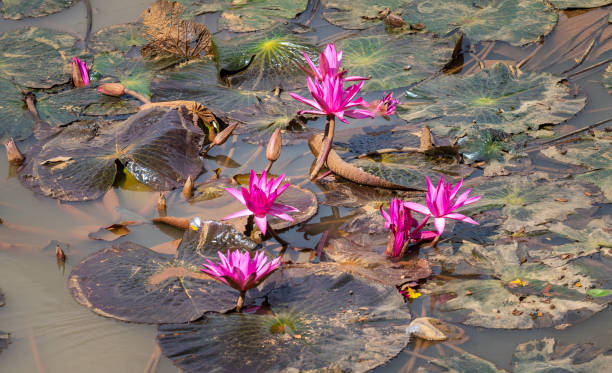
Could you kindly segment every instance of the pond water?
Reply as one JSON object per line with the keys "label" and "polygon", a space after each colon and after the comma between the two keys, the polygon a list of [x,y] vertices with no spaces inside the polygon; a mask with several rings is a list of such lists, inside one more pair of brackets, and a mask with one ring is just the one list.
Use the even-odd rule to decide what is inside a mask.
{"label": "pond water", "polygon": [[[0,309],[0,331],[10,332],[12,342],[0,355],[0,371],[7,372],[135,372],[176,372],[178,368],[156,346],[157,327],[150,325],[123,322],[101,316],[75,302],[68,289],[67,282],[72,268],[94,252],[109,246],[107,241],[90,239],[90,234],[119,221],[142,219],[142,223],[129,227],[130,233],[112,243],[131,241],[149,248],[180,239],[184,235],[181,230],[149,222],[156,214],[157,192],[121,177],[103,198],[86,202],[63,202],[35,194],[20,183],[16,167],[2,161],[0,167],[0,218],[0,286],[7,302]],[[544,172],[563,178],[578,168],[541,155],[542,143],[594,124],[601,130],[612,125],[612,95],[601,85],[602,75],[612,57],[612,26],[602,21],[610,12],[612,6],[587,10],[559,11],[558,25],[543,41],[522,47],[503,42],[471,42],[464,37],[460,57],[455,58],[454,76],[469,76],[497,62],[515,63],[531,56],[523,65],[525,71],[543,71],[568,76],[568,85],[575,94],[587,96],[586,104],[580,112],[548,130],[544,137],[529,142],[525,149],[528,161],[519,166],[524,173]],[[607,351],[612,349],[612,313],[606,308],[593,316],[563,329],[501,330],[459,324],[469,338],[462,345],[413,340],[398,356],[376,368],[374,372],[409,372],[427,364],[427,358],[445,357],[466,351],[494,363],[498,368],[511,371],[511,362],[516,346],[527,341],[551,337],[566,343],[592,343]],[[231,176],[265,168],[265,145],[254,145],[244,140],[253,134],[233,135],[224,145],[214,147],[203,160],[205,172],[195,181],[202,182],[210,178],[216,168],[221,168],[222,176]],[[342,234],[337,229],[354,213],[353,208],[319,205],[318,213],[307,223],[284,231],[279,235],[294,247],[308,249],[303,251],[290,249],[284,257],[297,262],[309,260],[324,230],[334,237]],[[87,26],[86,4],[82,1],[61,12],[40,18],[29,18],[17,21],[0,19],[0,32],[4,33],[25,26],[47,27],[85,38]],[[305,137],[302,142],[285,147],[273,170],[285,173],[293,185],[299,185],[315,193],[320,201],[325,199],[324,189],[308,181],[308,174],[313,160]],[[93,13],[92,34],[109,26],[135,21],[154,1],[91,0]],[[306,10],[294,22],[306,24],[303,35],[314,43],[322,44],[348,32],[330,23],[323,15],[324,7],[319,1],[310,1]],[[610,217],[610,204],[599,201],[570,218],[575,226],[584,226],[594,217]],[[405,121],[394,115],[389,122],[383,119],[351,121],[350,127],[340,124],[338,130],[401,126]],[[231,40],[236,34],[229,31],[218,32],[219,14],[208,14],[196,17],[208,27],[218,40]],[[413,316],[432,315],[431,298],[425,294],[408,305]],[[240,206],[237,202],[206,211],[211,216],[220,217],[235,211]],[[412,100],[404,92],[413,88],[414,84],[406,84],[393,91],[406,103]],[[58,244],[65,249],[67,258],[64,265],[56,260],[55,249]],[[320,131],[326,126],[323,118],[309,121],[307,125]],[[267,251],[278,253],[280,245],[266,242]],[[454,275],[434,266],[434,273],[442,277]],[[608,268],[607,278],[600,279],[609,289],[612,282]],[[177,191],[167,197],[170,204],[178,200]],[[470,178],[482,176],[482,169],[475,169]],[[578,46],[568,51],[561,47],[573,43]],[[592,51],[578,63],[587,48]],[[1,148],[0,159],[5,159],[6,151]],[[581,70],[608,60],[593,69]],[[34,140],[28,139],[22,145],[31,145]],[[581,16],[582,21],[571,24]]]}

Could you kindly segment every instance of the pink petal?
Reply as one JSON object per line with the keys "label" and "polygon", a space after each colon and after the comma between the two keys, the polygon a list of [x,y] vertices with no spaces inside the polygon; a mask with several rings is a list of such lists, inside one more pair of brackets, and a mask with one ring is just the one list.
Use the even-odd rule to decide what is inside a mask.
{"label": "pink petal", "polygon": [[232,188],[225,188],[226,191],[243,204],[246,205],[246,202],[244,196],[242,192]]}
{"label": "pink petal", "polygon": [[296,208],[292,206],[282,204],[274,203],[271,207],[269,211],[278,212],[299,212],[299,209]]}
{"label": "pink petal", "polygon": [[255,216],[255,218],[254,219],[256,224],[259,228],[263,235],[267,234],[266,233],[267,227],[267,220],[265,215],[262,217]]}
{"label": "pink petal", "polygon": [[253,214],[253,212],[247,209],[244,209],[228,215],[221,219],[222,220],[227,220],[235,218],[240,217],[251,215]]}
{"label": "pink petal", "polygon": [[427,207],[417,203],[411,202],[404,202],[403,205],[407,208],[416,212],[420,213],[424,215],[431,215],[430,211]]}
{"label": "pink petal", "polygon": [[283,220],[289,221],[290,222],[294,222],[294,220],[292,217],[285,213],[270,213],[270,214]]}
{"label": "pink petal", "polygon": [[434,226],[435,226],[437,230],[439,235],[440,235],[443,233],[445,226],[445,218],[435,218],[434,221]]}
{"label": "pink petal", "polygon": [[464,215],[456,213],[453,213],[445,215],[446,218],[462,221],[472,224],[479,225],[477,222],[470,218]]}

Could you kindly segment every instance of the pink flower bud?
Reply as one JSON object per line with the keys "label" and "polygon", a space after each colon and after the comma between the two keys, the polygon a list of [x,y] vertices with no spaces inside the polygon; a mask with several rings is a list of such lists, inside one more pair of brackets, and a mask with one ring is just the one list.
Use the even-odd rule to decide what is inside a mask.
{"label": "pink flower bud", "polygon": [[74,57],[71,63],[72,69],[72,76],[73,84],[75,88],[79,88],[85,86],[87,86],[90,82],[88,70],[86,62],[82,61],[76,57]]}
{"label": "pink flower bud", "polygon": [[122,84],[118,83],[105,83],[100,85],[97,89],[100,93],[111,96],[119,97],[125,94],[125,88]]}
{"label": "pink flower bud", "polygon": [[24,157],[18,148],[13,139],[10,139],[5,145],[7,153],[8,162],[14,165],[21,165],[23,162],[25,158]]}
{"label": "pink flower bud", "polygon": [[276,161],[280,157],[282,145],[282,141],[280,131],[280,126],[274,132],[271,137],[268,143],[266,151],[266,156],[269,161]]}

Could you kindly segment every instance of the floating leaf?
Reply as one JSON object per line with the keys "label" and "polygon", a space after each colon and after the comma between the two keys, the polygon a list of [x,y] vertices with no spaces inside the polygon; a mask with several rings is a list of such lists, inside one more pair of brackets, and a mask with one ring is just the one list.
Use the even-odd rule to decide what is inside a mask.
{"label": "floating leaf", "polygon": [[468,164],[479,161],[503,160],[505,155],[514,149],[513,144],[509,135],[502,131],[489,128],[482,130],[477,127],[468,130],[465,136],[458,140],[459,151],[463,154],[464,160]]}
{"label": "floating leaf", "polygon": [[[76,123],[61,130],[58,134],[44,139],[28,154],[26,163],[19,173],[21,180],[26,184],[48,196],[64,200],[74,201],[95,199],[105,193],[111,186],[116,176],[117,168],[116,161],[120,161],[137,180],[157,190],[165,190],[178,187],[190,176],[194,177],[200,173],[202,165],[198,155],[203,139],[203,132],[193,125],[190,118],[185,118],[181,112],[164,108],[155,108],[140,112],[124,122],[117,122],[109,124]],[[59,156],[70,157],[68,161],[50,164],[41,164],[45,160]]]}
{"label": "floating leaf", "polygon": [[375,2],[371,2],[366,0],[323,0],[322,2],[326,9],[333,9],[322,13],[323,18],[335,25],[349,29],[365,29],[377,24],[381,23],[382,19],[381,14],[387,9],[394,11],[398,10],[400,6],[405,4],[407,0],[379,0]]}
{"label": "floating leaf", "polygon": [[530,129],[535,129],[544,124],[556,124],[566,120],[581,110],[585,103],[585,97],[570,97],[568,86],[559,83],[560,79],[548,73],[523,73],[519,76],[508,66],[500,63],[491,68],[482,70],[470,76],[443,75],[424,83],[413,91],[419,95],[431,98],[435,102],[423,105],[408,113],[400,113],[401,118],[411,121],[426,121],[433,132],[439,135],[452,136],[461,135],[476,122],[480,128],[492,128],[509,133],[518,133]]}
{"label": "floating leaf", "polygon": [[283,29],[276,29],[264,34],[257,33],[235,38],[225,43],[219,42],[219,51],[222,67],[229,72],[233,71],[237,72],[225,78],[231,87],[249,90],[271,90],[277,88],[288,90],[306,86],[306,74],[300,66],[306,65],[302,52],[306,52],[313,59],[317,53],[316,48],[297,36],[293,35]]}
{"label": "floating leaf", "polygon": [[73,269],[68,282],[69,289],[77,302],[99,314],[125,321],[153,323],[187,322],[200,318],[204,313],[212,311],[221,312],[235,308],[238,292],[224,284],[211,279],[200,272],[201,264],[205,258],[215,258],[218,251],[226,251],[230,249],[254,249],[255,244],[227,225],[212,221],[203,222],[202,228],[196,232],[188,230],[175,255],[160,254],[142,246],[131,243],[123,243],[97,252],[85,259]]}
{"label": "floating leaf", "polygon": [[433,32],[444,35],[454,30],[459,30],[472,42],[487,40],[493,41],[498,40],[507,42],[513,45],[522,45],[535,41],[551,32],[557,21],[557,13],[542,1],[538,0],[517,0],[513,1],[497,0],[480,0],[476,2],[469,0],[432,0],[424,2],[419,0],[409,0],[404,3],[402,16],[409,24],[424,23],[427,31]]}
{"label": "floating leaf", "polygon": [[334,369],[340,371],[363,372],[371,370],[396,356],[406,346],[409,337],[404,331],[411,317],[395,287],[381,285],[363,278],[340,272],[336,266],[325,269],[318,267],[286,269],[276,273],[266,282],[263,292],[268,291],[267,299],[271,310],[266,314],[237,313],[224,315],[209,314],[204,320],[196,323],[161,325],[158,330],[158,341],[163,353],[182,369],[189,372],[211,371],[218,372],[234,372],[237,365],[250,372],[307,371]]}
{"label": "floating leaf", "polygon": [[434,74],[450,61],[455,45],[449,41],[435,38],[429,35],[415,34],[407,34],[397,35],[382,33],[376,33],[372,35],[352,37],[338,41],[335,46],[343,52],[342,66],[352,75],[368,77],[372,78],[365,82],[363,90],[389,90],[399,87],[407,86]]}
{"label": "floating leaf", "polygon": [[598,185],[608,200],[612,202],[612,136],[601,131],[596,131],[593,136],[588,136],[583,138],[579,141],[560,147],[552,146],[542,150],[542,154],[550,158],[563,162],[585,166],[595,171],[578,176],[579,179]]}
{"label": "floating leaf", "polygon": [[600,7],[608,5],[612,3],[612,1],[608,0],[550,0],[550,3],[555,7],[559,9],[563,9],[586,8],[591,8]]}
{"label": "floating leaf", "polygon": [[600,297],[612,295],[612,290],[608,289],[591,289],[587,291],[587,293],[588,295],[594,297]]}
{"label": "floating leaf", "polygon": [[433,273],[429,264],[425,259],[407,259],[403,258],[395,259],[389,258],[384,255],[390,233],[384,229],[384,221],[378,209],[368,206],[358,212],[354,218],[347,221],[338,228],[343,237],[330,239],[325,251],[326,255],[336,262],[342,264],[345,270],[355,272],[361,275],[389,285],[399,285],[406,282],[420,280],[428,277]]}
{"label": "floating leaf", "polygon": [[2,4],[1,12],[3,17],[7,19],[17,20],[28,17],[40,17],[59,12],[66,8],[69,8],[79,0],[4,0]]}
{"label": "floating leaf", "polygon": [[3,119],[0,125],[0,140],[4,143],[7,139],[12,137],[16,140],[20,140],[29,136],[32,132],[33,120],[29,113],[25,108],[22,99],[22,94],[20,89],[8,80],[0,78],[0,91],[3,93],[0,96],[0,107]]}
{"label": "floating leaf", "polygon": [[22,86],[33,88],[49,88],[55,85],[67,83],[71,78],[71,67],[70,62],[73,56],[78,56],[82,53],[75,48],[76,39],[72,35],[48,29],[35,27],[27,27],[4,33],[0,36],[0,75]]}
{"label": "floating leaf", "polygon": [[184,6],[178,2],[163,0],[158,0],[142,13],[143,23],[143,30],[149,42],[142,50],[143,55],[153,55],[160,56],[169,55],[182,57],[188,59],[198,58],[205,56],[212,55],[213,51],[213,44],[212,35],[204,25],[184,17]]}
{"label": "floating leaf", "polygon": [[190,100],[197,101],[214,111],[230,112],[256,104],[268,93],[232,89],[222,86],[217,80],[217,67],[213,61],[202,60],[185,63],[170,71],[158,74],[151,85],[152,97],[154,101]]}
{"label": "floating leaf", "polygon": [[574,344],[564,344],[556,342],[554,338],[543,338],[545,339],[531,341],[518,345],[512,358],[512,373],[529,373],[560,372],[574,373],[591,372],[607,372],[612,362],[612,356],[608,354],[605,350],[596,346],[592,343]]}
{"label": "floating leaf", "polygon": [[481,211],[493,208],[501,208],[501,213],[504,217],[502,228],[514,233],[523,227],[526,231],[534,230],[538,225],[555,220],[563,220],[578,209],[591,207],[594,201],[583,193],[588,190],[582,185],[574,181],[555,181],[549,180],[542,174],[535,173],[527,176],[505,176],[482,181],[473,187],[473,194],[482,196],[479,202],[471,210]]}
{"label": "floating leaf", "polygon": [[133,47],[139,48],[145,45],[147,42],[143,35],[143,25],[140,23],[125,23],[127,24],[113,25],[105,28],[93,34],[90,40],[89,45],[90,48],[98,53],[105,52],[119,52],[126,53]]}
{"label": "floating leaf", "polygon": [[104,52],[94,56],[94,69],[106,77],[116,77],[124,87],[146,96],[150,96],[149,87],[153,77],[154,72],[151,65],[148,66],[144,61],[129,59],[122,57],[121,53],[115,52]]}

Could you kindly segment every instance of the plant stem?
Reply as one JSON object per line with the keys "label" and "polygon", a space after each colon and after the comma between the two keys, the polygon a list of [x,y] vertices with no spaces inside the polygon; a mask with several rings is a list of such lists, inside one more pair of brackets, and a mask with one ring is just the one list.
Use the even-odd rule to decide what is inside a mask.
{"label": "plant stem", "polygon": [[322,149],[317,158],[316,164],[310,175],[310,179],[314,180],[316,176],[322,167],[325,162],[330,151],[333,139],[335,127],[335,115],[328,115],[327,120],[325,134],[323,140],[323,144]]}
{"label": "plant stem", "polygon": [[126,89],[125,88],[125,93],[130,95],[134,97],[139,100],[145,104],[150,104],[151,102],[149,99],[142,95],[132,90]]}
{"label": "plant stem", "polygon": [[274,162],[274,161],[269,160],[267,165],[265,169],[265,170],[268,174],[270,170]]}
{"label": "plant stem", "polygon": [[267,229],[267,230],[273,238],[274,237],[277,241],[277,242],[281,244],[281,246],[286,247],[289,245],[288,242],[287,242],[280,237],[277,232],[273,229],[269,223],[268,222]]}
{"label": "plant stem", "polygon": [[238,312],[240,312],[244,304],[245,297],[246,293],[246,291],[241,291],[239,297],[237,301],[236,310]]}

